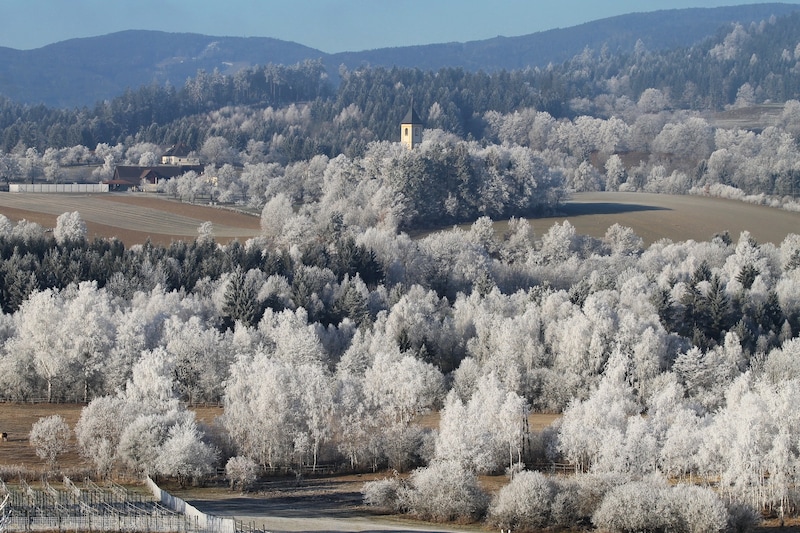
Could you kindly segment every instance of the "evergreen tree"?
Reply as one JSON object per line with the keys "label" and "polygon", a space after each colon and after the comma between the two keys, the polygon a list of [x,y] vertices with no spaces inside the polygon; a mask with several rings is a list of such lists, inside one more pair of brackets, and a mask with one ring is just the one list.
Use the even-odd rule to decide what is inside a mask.
{"label": "evergreen tree", "polygon": [[263,311],[257,299],[257,294],[254,286],[248,279],[241,267],[237,266],[230,275],[226,288],[223,312],[226,326],[230,329],[236,322],[240,322],[248,326],[255,326],[260,319]]}

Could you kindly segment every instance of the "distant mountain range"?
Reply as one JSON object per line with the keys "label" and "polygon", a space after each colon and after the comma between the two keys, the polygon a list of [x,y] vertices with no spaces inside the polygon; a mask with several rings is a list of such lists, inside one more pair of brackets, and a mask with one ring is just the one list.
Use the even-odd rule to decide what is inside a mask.
{"label": "distant mountain range", "polygon": [[200,69],[230,74],[246,67],[269,64],[292,64],[306,60],[321,60],[335,81],[340,64],[352,69],[363,66],[412,67],[428,70],[449,67],[489,71],[537,67],[565,61],[588,47],[598,50],[604,46],[612,53],[631,51],[639,39],[649,51],[690,46],[716,33],[722,26],[735,22],[748,24],[800,10],[800,4],[770,3],[729,7],[680,9],[617,16],[563,29],[555,29],[517,37],[501,37],[464,43],[448,43],[329,54],[300,44],[269,38],[214,37],[194,34],[133,30],[96,37],[67,40],[27,52],[0,46],[0,94],[18,102],[59,107],[91,106],[97,102],[122,94],[126,89],[154,83],[180,86]]}

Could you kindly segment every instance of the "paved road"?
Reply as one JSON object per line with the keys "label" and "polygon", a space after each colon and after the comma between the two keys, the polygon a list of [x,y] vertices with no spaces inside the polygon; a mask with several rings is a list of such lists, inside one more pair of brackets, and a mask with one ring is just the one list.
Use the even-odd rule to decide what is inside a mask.
{"label": "paved road", "polygon": [[242,522],[246,529],[250,527],[260,531],[283,532],[394,532],[428,532],[445,533],[486,531],[476,526],[450,526],[431,524],[389,516],[381,515],[363,507],[361,492],[348,488],[347,490],[323,491],[318,490],[306,491],[301,490],[251,496],[216,494],[206,499],[195,499],[187,498],[187,502],[204,512],[217,516],[234,518]]}

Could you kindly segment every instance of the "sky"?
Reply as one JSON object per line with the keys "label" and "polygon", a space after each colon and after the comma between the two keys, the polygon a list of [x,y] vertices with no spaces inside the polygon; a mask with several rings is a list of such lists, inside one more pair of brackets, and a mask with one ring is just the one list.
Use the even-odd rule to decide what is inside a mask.
{"label": "sky", "polygon": [[[101,35],[125,30],[136,29],[199,33],[214,36],[271,37],[303,44],[327,53],[448,42],[464,42],[502,36],[518,36],[556,28],[564,28],[599,19],[628,13],[690,7],[715,7],[763,2],[728,0],[354,0],[0,0],[0,46],[21,49],[32,49],[68,39]],[[783,0],[787,3],[800,4],[800,0]]]}

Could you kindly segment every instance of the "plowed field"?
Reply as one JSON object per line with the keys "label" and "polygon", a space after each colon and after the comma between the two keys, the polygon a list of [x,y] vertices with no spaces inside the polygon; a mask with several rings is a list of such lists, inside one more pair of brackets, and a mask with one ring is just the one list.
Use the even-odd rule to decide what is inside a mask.
{"label": "plowed field", "polygon": [[[749,231],[758,242],[781,243],[788,233],[800,233],[800,214],[779,209],[708,197],[605,192],[576,194],[561,209],[560,216],[530,219],[536,236],[541,236],[556,222],[569,220],[579,233],[602,238],[609,226],[615,223],[630,227],[644,240],[646,246],[662,238],[680,241],[692,239],[700,241],[709,240],[714,234],[728,231],[735,241],[743,230]],[[67,211],[79,211],[87,225],[89,236],[117,237],[128,246],[142,243],[149,237],[153,243],[168,244],[174,240],[191,240],[197,237],[199,225],[211,220],[216,241],[225,243],[233,239],[245,240],[260,233],[259,217],[221,208],[193,205],[153,195],[118,193],[90,195],[75,195],[0,193],[0,213],[15,221],[26,219],[50,228],[55,226],[57,216]],[[504,222],[497,222],[498,231],[503,232]]]}
{"label": "plowed field", "polygon": [[24,219],[40,224],[46,228],[55,228],[57,216],[65,212],[78,211],[86,223],[89,237],[117,237],[127,246],[143,243],[148,237],[154,243],[167,245],[175,240],[194,240],[198,235],[198,228],[205,221],[212,222],[215,239],[222,244],[236,238],[243,241],[258,234],[260,230],[259,217],[221,208],[194,205],[168,199],[160,196],[125,193],[82,195],[18,193],[0,193],[0,212],[15,222]]}

